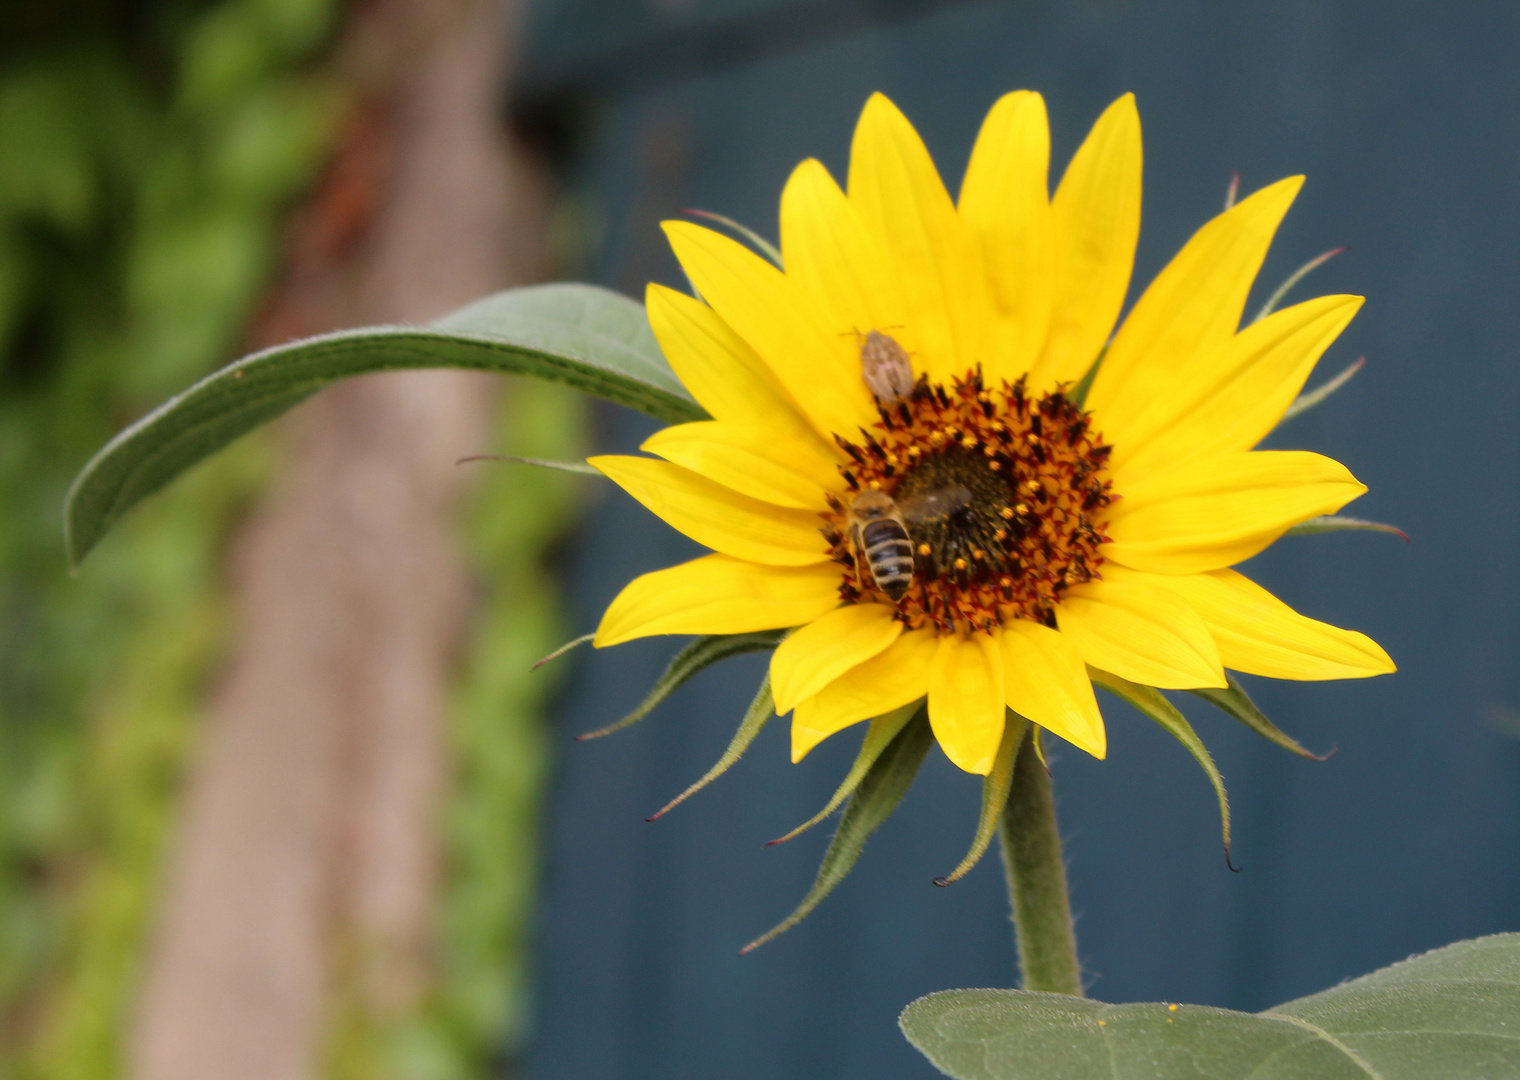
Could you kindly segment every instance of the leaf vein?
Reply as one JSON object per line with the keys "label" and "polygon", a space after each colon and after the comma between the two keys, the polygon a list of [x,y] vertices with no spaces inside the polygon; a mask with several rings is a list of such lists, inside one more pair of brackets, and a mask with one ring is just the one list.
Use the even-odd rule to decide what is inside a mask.
{"label": "leaf vein", "polygon": [[1286,1014],[1269,1013],[1262,1014],[1273,1019],[1279,1019],[1298,1026],[1328,1043],[1364,1072],[1372,1080],[1386,1080],[1379,1072],[1366,1062],[1348,1046],[1326,1030],[1308,1021]]}

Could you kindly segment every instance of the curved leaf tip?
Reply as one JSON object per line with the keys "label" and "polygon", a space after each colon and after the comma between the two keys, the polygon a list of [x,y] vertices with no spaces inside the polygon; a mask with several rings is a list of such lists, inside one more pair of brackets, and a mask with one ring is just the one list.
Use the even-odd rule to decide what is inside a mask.
{"label": "curved leaf tip", "polygon": [[65,501],[65,544],[70,564],[76,566],[128,510],[202,460],[336,381],[373,372],[426,368],[456,368],[532,376],[558,382],[674,423],[707,418],[670,370],[650,330],[641,303],[591,284],[561,283],[511,290],[484,298],[425,327],[381,326],[324,334],[254,353],[203,379],[121,432],[89,461],[73,482]]}

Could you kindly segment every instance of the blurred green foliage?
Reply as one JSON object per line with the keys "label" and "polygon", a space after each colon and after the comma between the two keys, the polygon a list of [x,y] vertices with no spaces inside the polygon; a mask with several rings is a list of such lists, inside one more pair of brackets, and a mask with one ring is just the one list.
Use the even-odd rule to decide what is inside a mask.
{"label": "blurred green foliage", "polygon": [[237,512],[258,492],[267,454],[258,442],[246,443],[148,508],[76,581],[67,578],[59,531],[62,499],[72,473],[121,425],[232,355],[277,255],[278,221],[289,200],[312,180],[332,139],[339,94],[310,63],[333,23],[335,0],[7,0],[0,8],[0,931],[0,1076],[91,1078],[118,1074],[120,1043],[195,714],[225,634],[219,551]]}

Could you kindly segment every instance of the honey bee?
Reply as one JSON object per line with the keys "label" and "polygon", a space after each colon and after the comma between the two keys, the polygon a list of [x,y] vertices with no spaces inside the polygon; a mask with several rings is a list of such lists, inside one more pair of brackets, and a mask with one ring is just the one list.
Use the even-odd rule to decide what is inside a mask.
{"label": "honey bee", "polygon": [[875,585],[896,604],[907,592],[914,578],[914,546],[907,524],[944,519],[971,502],[971,492],[959,484],[914,494],[897,500],[878,490],[861,491],[849,507],[848,525],[855,549],[858,575],[863,560]]}
{"label": "honey bee", "polygon": [[906,399],[914,388],[914,378],[908,354],[893,337],[872,329],[860,339],[860,357],[863,379],[880,407],[886,408]]}

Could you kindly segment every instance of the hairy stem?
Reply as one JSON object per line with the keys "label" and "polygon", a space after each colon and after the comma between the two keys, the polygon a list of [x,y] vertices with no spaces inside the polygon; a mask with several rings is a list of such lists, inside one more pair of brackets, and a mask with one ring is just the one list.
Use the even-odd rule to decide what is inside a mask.
{"label": "hairy stem", "polygon": [[1037,752],[1033,728],[1017,754],[1009,799],[1004,811],[1000,833],[1024,989],[1082,996],[1082,984],[1050,776]]}

